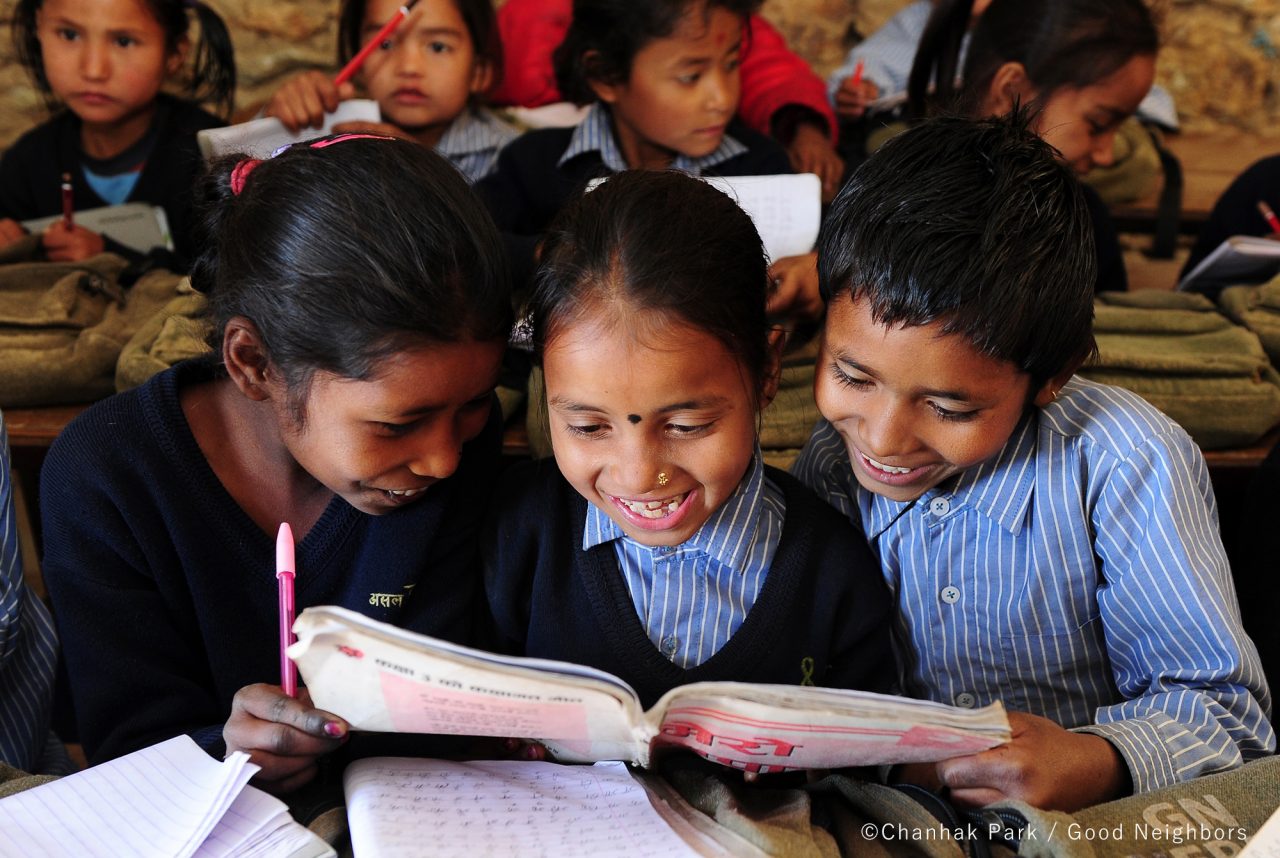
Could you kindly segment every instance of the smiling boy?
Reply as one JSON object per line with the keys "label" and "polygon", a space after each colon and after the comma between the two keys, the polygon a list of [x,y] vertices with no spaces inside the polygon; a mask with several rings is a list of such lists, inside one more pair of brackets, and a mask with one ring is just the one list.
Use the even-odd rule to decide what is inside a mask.
{"label": "smiling boy", "polygon": [[1024,114],[1011,120],[934,119],[894,139],[863,166],[838,197],[819,241],[820,277],[828,312],[814,389],[823,418],[792,470],[864,530],[896,602],[902,677],[906,693],[970,708],[1001,699],[1012,710],[1013,742],[994,750],[902,772],[905,778],[948,788],[954,801],[975,806],[1010,797],[1065,811],[1221,770],[1274,751],[1269,692],[1253,644],[1243,632],[1204,459],[1186,432],[1127,391],[1072,378],[1094,347],[1091,329],[1094,262],[1088,213],[1070,169],[1027,128]]}

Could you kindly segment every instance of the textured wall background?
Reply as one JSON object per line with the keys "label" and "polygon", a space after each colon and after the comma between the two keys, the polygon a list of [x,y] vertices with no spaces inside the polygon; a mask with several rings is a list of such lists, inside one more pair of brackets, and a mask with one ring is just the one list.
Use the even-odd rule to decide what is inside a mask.
{"label": "textured wall background", "polygon": [[[1280,138],[1280,0],[1152,0],[1163,27],[1164,42],[1157,77],[1173,94],[1188,131],[1234,128]],[[236,98],[239,110],[261,103],[283,77],[307,67],[332,67],[337,3],[332,0],[207,0],[224,17],[233,33],[241,82]],[[870,33],[904,5],[908,0],[766,0],[763,13],[785,33],[795,50],[807,58],[822,76],[838,64],[855,33]],[[44,116],[43,106],[13,55],[8,26],[14,0],[0,0],[0,13],[6,23],[0,29],[0,148]]]}

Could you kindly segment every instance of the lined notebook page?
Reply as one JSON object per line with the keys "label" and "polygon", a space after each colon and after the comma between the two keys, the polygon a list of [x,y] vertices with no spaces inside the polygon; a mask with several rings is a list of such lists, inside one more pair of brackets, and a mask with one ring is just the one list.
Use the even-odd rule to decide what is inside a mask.
{"label": "lined notebook page", "polygon": [[[282,802],[246,785],[258,768],[248,762],[248,756],[240,752],[219,763],[183,735],[0,801],[0,856],[18,858],[33,856],[77,856],[183,858],[198,854],[204,858],[235,854],[287,855],[296,850],[315,855],[334,854],[310,832],[292,820]],[[255,853],[259,844],[279,835],[293,848]]]}
{"label": "lined notebook page", "polygon": [[622,763],[603,763],[592,766],[568,766],[545,762],[502,761],[452,762],[436,760],[383,757],[360,760],[347,767],[344,781],[354,858],[423,854],[425,843],[436,858],[508,858],[513,855],[572,857],[623,855],[633,858],[699,855],[676,834],[651,805],[644,788],[631,777]]}

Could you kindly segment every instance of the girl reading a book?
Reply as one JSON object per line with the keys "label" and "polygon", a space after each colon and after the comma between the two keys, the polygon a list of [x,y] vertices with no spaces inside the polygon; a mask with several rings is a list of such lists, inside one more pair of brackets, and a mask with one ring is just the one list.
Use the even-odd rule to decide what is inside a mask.
{"label": "girl reading a book", "polygon": [[885,589],[862,536],[788,475],[763,464],[757,438],[759,418],[777,388],[780,342],[765,320],[767,265],[753,222],[729,197],[699,180],[674,171],[623,171],[569,205],[548,232],[527,316],[535,359],[544,369],[554,459],[514,466],[503,480],[483,544],[487,595],[500,635],[514,653],[577,662],[610,672],[632,685],[646,708],[674,686],[702,680],[729,680],[885,690],[893,680]]}
{"label": "girl reading a book", "polygon": [[[223,124],[223,120],[197,106],[206,101],[229,111],[236,83],[232,43],[220,17],[200,0],[18,0],[11,25],[19,58],[56,115],[19,139],[0,160],[0,246],[14,243],[27,233],[18,222],[65,213],[64,205],[76,211],[138,201],[163,207],[178,257],[168,265],[180,268],[193,256],[191,189],[201,166],[195,132]],[[52,260],[81,260],[108,250],[131,258],[138,253],[75,223],[71,216],[49,226],[40,237],[44,252]],[[180,76],[187,83],[183,98],[160,92],[165,83]],[[201,36],[193,48],[187,32],[194,16]],[[64,175],[70,183],[70,197],[63,200]],[[188,54],[195,60],[183,76]]]}
{"label": "girl reading a book", "polygon": [[297,542],[296,608],[336,604],[434,637],[471,644],[481,606],[475,537],[498,459],[501,425],[492,395],[511,320],[509,285],[496,229],[455,169],[428,149],[403,140],[342,134],[295,146],[266,161],[229,158],[215,163],[201,188],[208,234],[191,283],[209,297],[213,356],[180,363],[138,388],[98,403],[66,428],[48,454],[40,481],[45,543],[44,572],[58,621],[83,746],[91,762],[103,761],[184,732],[215,756],[242,749],[262,768],[256,780],[281,793],[314,777],[318,758],[344,744],[347,723],[311,706],[305,689],[291,700],[280,689],[275,540],[280,522],[290,523]]}
{"label": "girl reading a book", "polygon": [[[421,0],[360,66],[351,82],[338,83],[322,71],[307,72],[290,80],[276,92],[265,111],[293,131],[323,124],[325,113],[336,109],[340,101],[354,97],[360,89],[378,103],[382,123],[347,122],[334,125],[335,131],[361,131],[403,137],[432,148],[452,162],[472,183],[491,172],[500,149],[519,132],[483,106],[483,97],[501,82],[503,52],[491,0]],[[339,61],[347,64],[402,6],[401,0],[344,0],[339,11]]]}

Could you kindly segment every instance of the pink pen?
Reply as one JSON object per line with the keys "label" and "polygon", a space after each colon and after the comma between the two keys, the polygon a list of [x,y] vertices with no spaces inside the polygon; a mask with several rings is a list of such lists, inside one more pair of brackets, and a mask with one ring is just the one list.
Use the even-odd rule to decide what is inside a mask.
{"label": "pink pen", "polygon": [[296,667],[287,654],[286,649],[294,640],[292,629],[295,614],[294,581],[296,572],[293,534],[289,525],[286,521],[280,525],[276,545],[276,571],[279,588],[279,606],[281,685],[284,693],[290,697],[297,697]]}

